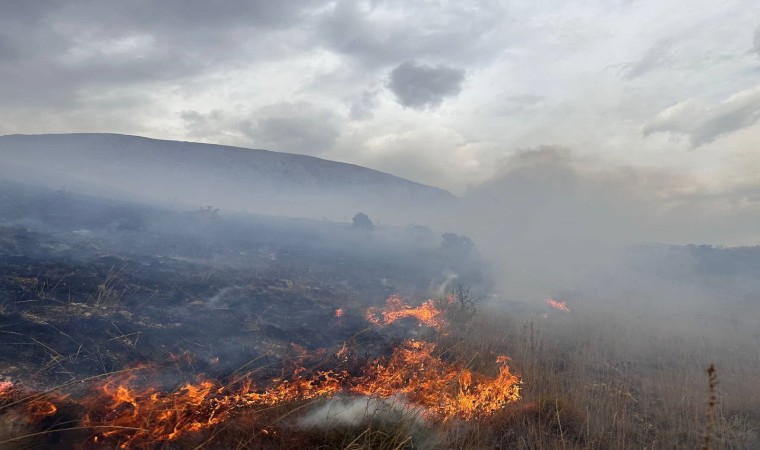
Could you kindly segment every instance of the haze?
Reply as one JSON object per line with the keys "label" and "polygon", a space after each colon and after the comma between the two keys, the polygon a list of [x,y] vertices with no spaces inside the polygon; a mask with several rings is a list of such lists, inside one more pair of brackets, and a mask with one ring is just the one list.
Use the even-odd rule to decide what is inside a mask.
{"label": "haze", "polygon": [[658,197],[702,209],[703,201],[720,210],[721,222],[732,226],[709,230],[711,243],[755,243],[759,236],[742,219],[756,213],[759,163],[755,149],[760,113],[760,6],[751,1],[712,2],[708,1],[502,2],[319,2],[305,0],[281,5],[268,2],[99,2],[4,2],[0,19],[0,134],[26,133],[110,132],[302,153],[365,166],[464,194],[468,188],[494,177],[514,154],[543,146],[564,147],[584,165],[618,173],[623,165],[665,179],[650,182]]}
{"label": "haze", "polygon": [[[201,436],[211,448],[249,448],[248,429],[273,430],[283,448],[334,448],[307,433],[348,427],[335,449],[374,436],[366,414],[382,411],[380,434],[390,436],[407,426],[415,448],[757,448],[760,445],[760,1],[5,1],[0,3],[0,449],[17,441],[53,443],[60,423],[77,425],[61,436],[72,449],[81,443],[168,445],[180,434],[179,449]],[[74,391],[55,401],[80,402],[56,417],[56,410],[1,398],[113,375],[146,361],[161,369],[145,380],[155,392],[187,392],[177,387],[207,376],[224,389],[245,378],[253,387],[309,377],[318,366],[346,378],[331,384],[331,399],[296,389],[273,422],[228,415],[218,429],[242,432],[228,444],[217,440],[216,408],[205,423],[158,424],[168,432],[144,434],[156,411],[195,411],[205,400],[145,410],[141,423],[138,401],[91,399]],[[429,349],[420,367],[436,367],[453,377],[427,390],[382,386],[383,400],[366,396],[380,391],[344,387],[370,380],[393,353]],[[460,397],[496,373],[511,381],[509,395],[483,416],[462,416]],[[416,392],[435,395],[462,381],[452,398],[451,415],[461,421],[429,422],[425,403],[408,402]],[[90,414],[87,404],[114,405],[117,420]],[[400,358],[398,367],[386,366],[391,379],[399,368],[415,372],[414,364]],[[703,370],[718,367],[720,390]],[[387,421],[415,420],[386,433]],[[33,422],[24,411],[42,411],[45,420]],[[360,367],[376,368],[369,378],[356,377]],[[401,319],[390,320],[380,311],[384,304]],[[303,415],[287,408],[307,399]]]}

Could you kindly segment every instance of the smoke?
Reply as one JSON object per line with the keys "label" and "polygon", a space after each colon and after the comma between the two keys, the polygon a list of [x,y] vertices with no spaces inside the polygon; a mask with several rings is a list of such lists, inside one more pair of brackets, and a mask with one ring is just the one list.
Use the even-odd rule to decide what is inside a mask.
{"label": "smoke", "polygon": [[29,442],[19,442],[14,440],[21,436],[29,435],[39,431],[29,424],[27,418],[22,414],[12,411],[12,412],[3,414],[3,420],[0,421],[0,449],[5,450],[13,450],[25,448],[29,448],[28,446]]}
{"label": "smoke", "polygon": [[616,242],[658,241],[663,242],[687,242],[706,237],[701,229],[684,230],[682,224],[693,219],[696,214],[694,201],[699,194],[695,181],[660,171],[629,168],[619,168],[600,170],[593,169],[588,161],[576,157],[567,149],[559,147],[544,147],[520,153],[508,161],[494,178],[470,190],[465,197],[464,205],[468,220],[480,233],[494,231],[504,236],[507,232],[533,244],[537,241],[577,239]]}
{"label": "smoke", "polygon": [[218,292],[208,299],[206,306],[212,308],[216,308],[222,306],[221,302],[225,295],[230,291],[234,289],[239,289],[239,286],[229,286],[221,289]]}
{"label": "smoke", "polygon": [[421,417],[421,411],[407,404],[402,399],[395,397],[385,399],[372,397],[357,397],[355,398],[332,398],[310,411],[304,416],[298,419],[298,426],[305,428],[335,426],[357,427],[373,420],[378,419],[383,422],[394,422],[402,418],[424,426],[424,421]]}
{"label": "smoke", "polygon": [[451,285],[451,283],[459,278],[458,274],[450,270],[445,270],[442,275],[445,277],[443,281],[435,285],[431,290],[433,292],[437,295],[440,296],[444,295],[448,290]]}
{"label": "smoke", "polygon": [[[680,245],[695,243],[719,244],[737,242],[753,242],[759,211],[748,192],[740,190],[709,191],[694,178],[658,170],[637,168],[602,168],[562,147],[542,147],[519,153],[505,162],[494,178],[467,191],[456,214],[457,228],[471,236],[480,250],[494,265],[493,278],[497,281],[500,294],[513,299],[543,302],[547,295],[563,294],[600,298],[637,298],[644,302],[676,303],[687,298],[692,302],[708,303],[718,297],[705,287],[706,281],[692,270],[695,264],[694,255]],[[756,283],[741,280],[746,289],[741,295],[751,292]],[[721,286],[730,285],[725,278],[720,280]]]}
{"label": "smoke", "polygon": [[402,398],[397,396],[383,399],[372,397],[331,398],[309,411],[297,420],[296,425],[301,428],[340,429],[363,429],[371,427],[389,433],[399,432],[411,436],[414,448],[427,449],[439,448],[444,441],[442,437],[433,432],[423,417],[423,411],[406,403]]}

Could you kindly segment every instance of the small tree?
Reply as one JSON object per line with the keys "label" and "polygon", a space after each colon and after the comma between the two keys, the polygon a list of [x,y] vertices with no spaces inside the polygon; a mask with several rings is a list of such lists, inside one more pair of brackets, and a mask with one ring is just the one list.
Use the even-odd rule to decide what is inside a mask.
{"label": "small tree", "polygon": [[470,288],[460,282],[448,290],[446,314],[453,323],[459,326],[467,327],[477,313],[479,308],[480,299],[471,293]]}
{"label": "small tree", "polygon": [[405,230],[405,234],[407,238],[414,243],[427,246],[435,246],[436,242],[436,235],[429,227],[417,224],[408,224]]}
{"label": "small tree", "polygon": [[353,217],[352,222],[354,228],[359,230],[368,231],[372,230],[374,226],[372,221],[365,213],[359,212]]}

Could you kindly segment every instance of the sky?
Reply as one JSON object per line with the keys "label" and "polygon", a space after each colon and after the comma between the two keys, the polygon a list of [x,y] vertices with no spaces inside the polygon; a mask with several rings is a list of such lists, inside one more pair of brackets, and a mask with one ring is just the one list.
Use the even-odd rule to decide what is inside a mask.
{"label": "sky", "polygon": [[632,171],[669,180],[646,194],[731,198],[731,207],[754,205],[760,197],[760,5],[753,0],[625,1],[287,1],[162,0],[104,1],[7,0],[0,3],[0,134],[110,132],[293,152],[366,166],[463,194],[502,175],[527,152],[553,148],[594,177]]}

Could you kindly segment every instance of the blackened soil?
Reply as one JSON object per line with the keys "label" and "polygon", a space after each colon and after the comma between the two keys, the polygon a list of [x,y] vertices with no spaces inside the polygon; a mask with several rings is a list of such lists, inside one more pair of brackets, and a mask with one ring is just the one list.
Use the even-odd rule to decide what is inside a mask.
{"label": "blackened soil", "polygon": [[[367,306],[382,303],[389,294],[400,293],[413,297],[425,296],[453,270],[471,284],[483,283],[481,266],[475,255],[457,255],[399,230],[355,231],[349,224],[252,216],[236,217],[203,210],[184,212],[76,195],[63,190],[54,192],[0,183],[0,379],[40,388],[104,374],[143,363],[163,365],[179,378],[203,374],[220,379],[251,370],[264,377],[279,375],[288,362],[303,357],[304,351],[328,356],[312,364],[331,365],[330,356],[346,342],[359,346],[367,356],[386,353],[392,344],[392,333],[379,334],[363,318]],[[345,312],[341,318],[335,315],[339,307]]]}

